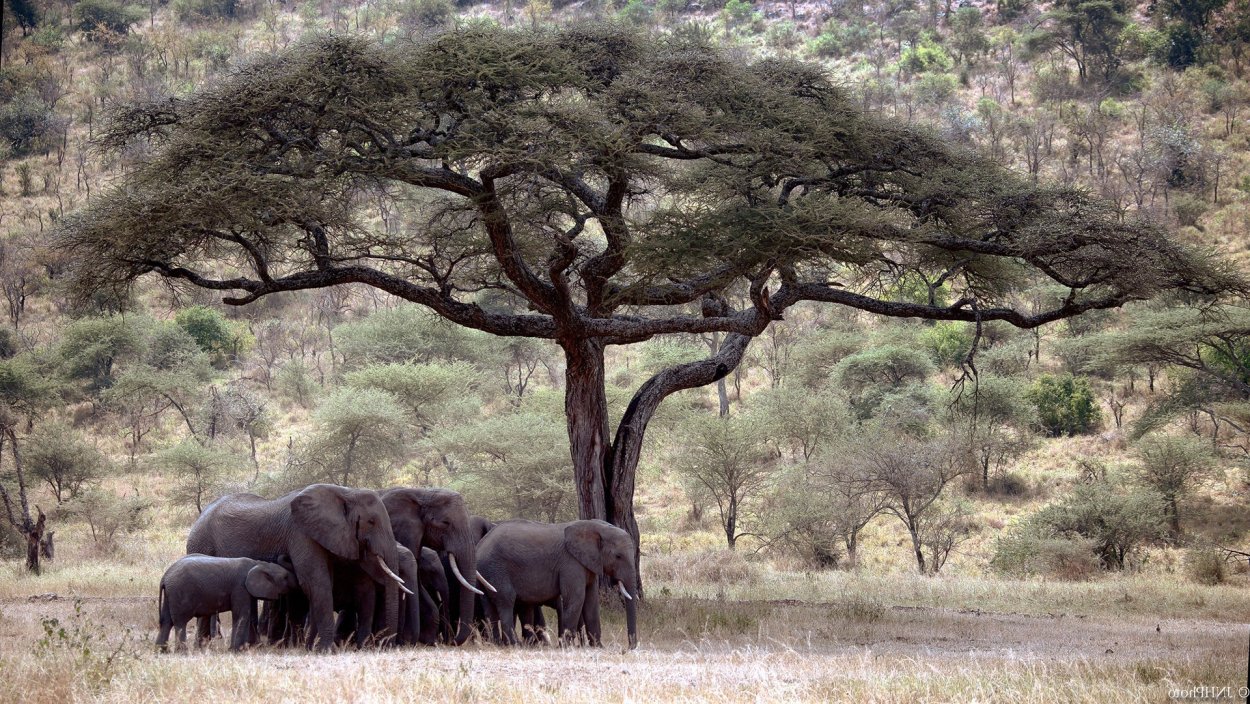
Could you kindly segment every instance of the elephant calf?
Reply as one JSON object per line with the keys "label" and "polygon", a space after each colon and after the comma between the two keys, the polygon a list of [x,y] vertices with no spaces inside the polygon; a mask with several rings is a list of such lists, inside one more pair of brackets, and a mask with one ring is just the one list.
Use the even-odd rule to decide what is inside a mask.
{"label": "elephant calf", "polygon": [[160,630],[156,643],[161,651],[166,651],[171,628],[177,630],[178,650],[186,650],[186,624],[192,617],[212,617],[224,611],[232,612],[232,634],[230,650],[239,650],[248,640],[250,631],[255,622],[255,599],[275,600],[298,588],[296,577],[292,572],[276,564],[247,558],[224,558],[193,554],[181,558],[168,568],[161,580],[158,603]]}

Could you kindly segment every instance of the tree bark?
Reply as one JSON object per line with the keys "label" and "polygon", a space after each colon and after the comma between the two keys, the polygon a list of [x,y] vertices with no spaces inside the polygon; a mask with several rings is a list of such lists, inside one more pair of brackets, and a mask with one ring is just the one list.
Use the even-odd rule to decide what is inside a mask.
{"label": "tree bark", "polygon": [[[635,394],[617,426],[616,434],[606,458],[604,477],[610,491],[606,498],[607,520],[628,532],[635,542],[635,566],[640,565],[639,531],[634,513],[633,504],[636,472],[647,426],[663,399],[680,390],[702,386],[723,379],[734,370],[741,361],[752,337],[737,333],[726,336],[716,354],[704,359],[663,370],[644,383]],[[638,593],[642,594],[641,575],[639,571]]]}
{"label": "tree bark", "polygon": [[[574,479],[577,490],[579,519],[600,519],[615,523],[606,506],[605,488],[608,484],[606,460],[608,452],[608,428],[604,368],[604,344],[595,339],[565,341],[561,343],[566,355],[566,417],[574,470]],[[636,526],[631,534],[636,536]],[[632,475],[630,484],[632,497]]]}

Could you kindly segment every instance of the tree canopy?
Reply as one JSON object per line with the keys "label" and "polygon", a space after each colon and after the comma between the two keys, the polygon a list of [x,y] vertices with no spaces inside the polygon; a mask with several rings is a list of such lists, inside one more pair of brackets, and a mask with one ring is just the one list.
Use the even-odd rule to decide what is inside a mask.
{"label": "tree canopy", "polygon": [[[429,308],[454,323],[498,335],[552,339],[565,352],[567,418],[581,517],[609,519],[638,534],[632,511],[634,474],[647,422],[666,395],[721,379],[738,364],[750,340],[799,301],[836,303],[879,315],[1034,326],[1174,290],[1204,297],[1243,286],[1238,276],[1150,224],[1132,222],[1079,189],[1041,187],[925,132],[868,115],[818,67],[782,59],[746,60],[687,36],[652,37],[608,25],[522,30],[472,25],[408,42],[381,43],[327,36],[254,61],[189,96],[136,104],[117,111],[99,138],[104,146],[140,155],[117,185],[59,224],[59,244],[78,264],[74,278],[83,290],[99,290],[150,273],[225,293],[227,304],[245,304],[275,292],[364,283]],[[640,386],[611,438],[604,387],[604,347],[676,333],[725,333],[710,357],[665,367]],[[1053,305],[1036,307],[1021,293],[1041,280],[1063,288]],[[900,283],[920,279],[945,292],[918,303]]]}

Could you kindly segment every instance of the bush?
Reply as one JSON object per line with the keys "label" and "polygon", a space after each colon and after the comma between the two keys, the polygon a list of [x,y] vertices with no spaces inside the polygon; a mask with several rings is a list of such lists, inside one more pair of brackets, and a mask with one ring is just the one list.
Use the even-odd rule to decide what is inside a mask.
{"label": "bush", "polygon": [[914,383],[923,381],[934,372],[934,366],[922,352],[901,346],[887,345],[861,351],[846,357],[833,368],[834,382],[850,394],[852,408],[863,418],[870,417],[886,395]]}
{"label": "bush", "polygon": [[407,0],[398,7],[398,21],[401,27],[409,29],[417,29],[443,26],[451,22],[455,15],[455,8],[450,0]]}
{"label": "bush", "polygon": [[1101,421],[1100,411],[1087,379],[1069,374],[1060,375],[1042,374],[1034,383],[1027,396],[1037,410],[1039,424],[1049,436],[1072,436],[1089,432],[1095,429]]}
{"label": "bush", "polygon": [[1179,225],[1186,227],[1198,227],[1200,219],[1211,207],[1204,199],[1187,194],[1181,193],[1175,195],[1172,200],[1172,206]]}
{"label": "bush", "polygon": [[1219,550],[1205,548],[1191,550],[1186,554],[1185,565],[1186,573],[1190,579],[1199,584],[1210,586],[1224,583],[1227,578],[1227,566],[1223,555]]}
{"label": "bush", "polygon": [[991,566],[998,571],[1013,576],[1045,576],[1070,581],[1084,581],[1094,576],[1099,571],[1099,561],[1094,553],[1092,540],[1049,538],[1027,535],[1007,535],[997,540]]}
{"label": "bush", "polygon": [[972,346],[974,336],[974,332],[968,324],[957,322],[941,322],[926,329],[921,335],[921,341],[935,361],[942,366],[957,366],[962,364]]}
{"label": "bush", "polygon": [[65,510],[67,515],[80,519],[87,523],[94,543],[101,550],[110,552],[116,549],[118,539],[124,535],[141,530],[150,523],[151,502],[138,496],[119,496],[109,491],[98,489],[91,489],[81,493],[74,501],[66,504]]}
{"label": "bush", "polygon": [[117,0],[81,0],[73,7],[74,26],[89,41],[107,41],[114,37],[128,34],[130,27],[141,20],[145,14],[141,8],[123,3]]}
{"label": "bush", "polygon": [[77,431],[59,423],[50,423],[43,426],[29,439],[25,452],[26,464],[32,475],[48,485],[59,503],[75,497],[87,485],[107,473],[108,460],[100,451],[83,439]]}
{"label": "bush", "polygon": [[0,137],[6,144],[10,156],[21,157],[37,153],[46,153],[50,148],[61,123],[51,108],[35,90],[27,88],[19,92],[0,107]]}
{"label": "bush", "polygon": [[931,37],[927,36],[918,43],[905,49],[900,56],[900,65],[903,70],[911,74],[936,73],[945,73],[954,67],[954,61],[947,51]]}
{"label": "bush", "polygon": [[1144,544],[1164,537],[1165,508],[1162,499],[1152,491],[1130,490],[1101,481],[1076,487],[1068,496],[1043,508],[1028,518],[1024,527],[1025,534],[1043,538],[1080,539],[1092,541],[1088,544],[1104,569],[1124,569],[1128,555]]}
{"label": "bush", "polygon": [[173,0],[170,4],[174,15],[180,21],[189,23],[210,20],[228,20],[241,19],[251,15],[252,11],[251,5],[245,0]]}
{"label": "bush", "polygon": [[751,585],[759,580],[759,569],[733,550],[717,550],[697,553],[652,557],[645,562],[646,578],[650,583],[660,582],[667,584],[681,583],[701,585]]}
{"label": "bush", "polygon": [[220,312],[202,305],[195,305],[177,312],[174,322],[191,336],[202,351],[212,354],[222,355],[232,352],[236,343],[236,336],[230,328],[230,324]]}

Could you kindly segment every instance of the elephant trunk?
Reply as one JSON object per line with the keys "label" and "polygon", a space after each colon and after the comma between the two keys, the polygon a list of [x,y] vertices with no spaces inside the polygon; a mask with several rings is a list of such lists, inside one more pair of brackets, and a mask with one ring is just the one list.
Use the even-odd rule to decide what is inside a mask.
{"label": "elephant trunk", "polygon": [[398,551],[392,538],[389,544],[384,543],[378,551],[368,550],[366,556],[361,565],[365,571],[383,590],[383,623],[374,625],[374,634],[384,637],[397,635],[399,630],[400,584],[396,579],[399,568]]}
{"label": "elephant trunk", "polygon": [[475,598],[480,591],[473,587],[471,581],[477,573],[475,547],[471,541],[454,547],[448,546],[449,559],[454,557],[454,565],[466,580],[458,585],[460,592],[459,615],[459,625],[454,641],[456,645],[461,645],[468,641],[472,634],[475,611]]}
{"label": "elephant trunk", "polygon": [[[629,646],[631,650],[636,648],[638,644],[637,631],[637,617],[636,619],[637,598],[623,598],[627,620],[627,630]],[[625,591],[622,587],[623,597]]]}

